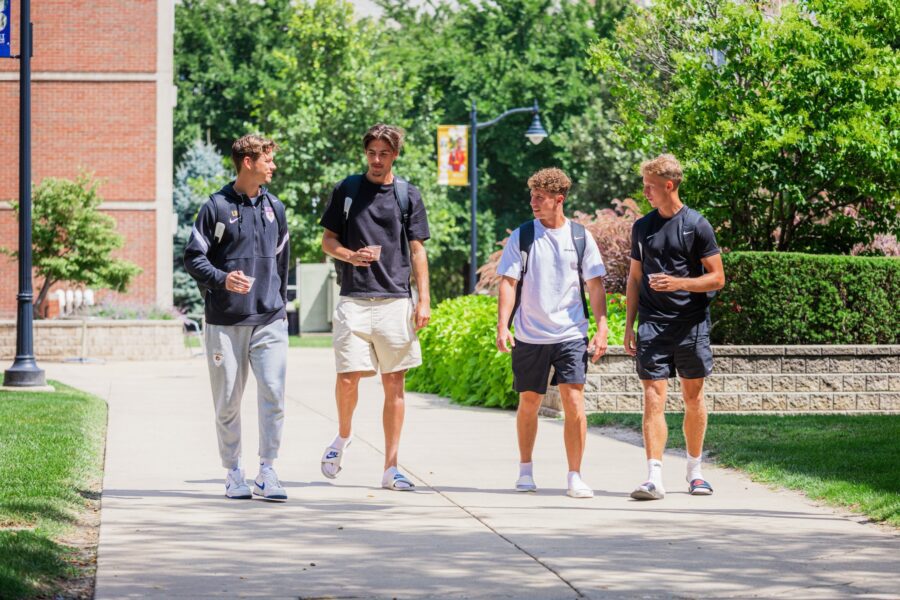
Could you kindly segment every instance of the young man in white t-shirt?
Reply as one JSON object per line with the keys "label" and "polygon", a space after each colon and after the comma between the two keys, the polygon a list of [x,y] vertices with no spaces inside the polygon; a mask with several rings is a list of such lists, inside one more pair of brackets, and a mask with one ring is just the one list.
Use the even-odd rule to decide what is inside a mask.
{"label": "young man in white t-shirt", "polygon": [[[523,272],[523,255],[520,247],[521,227],[512,233],[503,251],[498,271],[502,277],[499,290],[498,319],[496,345],[501,352],[512,352],[514,388],[520,395],[517,417],[517,427],[520,456],[520,470],[516,488],[522,492],[536,491],[533,473],[532,454],[537,432],[538,414],[552,368],[554,372],[552,385],[558,385],[565,415],[564,438],[568,462],[567,495],[577,498],[593,498],[593,490],[581,480],[580,472],[586,437],[586,422],[583,390],[586,379],[588,354],[595,363],[607,350],[606,290],[601,279],[607,273],[596,242],[581,226],[574,228],[563,212],[563,204],[571,186],[571,180],[558,168],[538,170],[527,182],[531,193],[531,207],[535,217],[533,242],[527,255],[519,308],[515,310],[516,289]],[[599,330],[588,344],[588,323],[579,276],[575,235],[584,237],[584,252],[581,270]],[[514,310],[515,339],[509,330],[509,320]]]}

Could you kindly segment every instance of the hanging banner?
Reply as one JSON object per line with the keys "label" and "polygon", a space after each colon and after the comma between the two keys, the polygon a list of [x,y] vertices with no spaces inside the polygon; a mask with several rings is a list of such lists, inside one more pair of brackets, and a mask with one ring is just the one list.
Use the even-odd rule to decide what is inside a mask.
{"label": "hanging banner", "polygon": [[11,8],[10,4],[11,0],[0,0],[0,58],[9,58],[11,55]]}
{"label": "hanging banner", "polygon": [[437,141],[438,147],[438,185],[465,186],[469,184],[468,161],[468,127],[461,125],[440,125],[438,129]]}

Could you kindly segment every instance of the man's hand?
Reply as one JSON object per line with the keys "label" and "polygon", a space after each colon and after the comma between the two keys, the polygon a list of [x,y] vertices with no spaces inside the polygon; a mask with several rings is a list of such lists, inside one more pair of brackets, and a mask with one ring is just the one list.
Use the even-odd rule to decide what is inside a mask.
{"label": "man's hand", "polygon": [[369,267],[374,258],[374,253],[367,248],[363,248],[358,251],[351,253],[345,260],[353,265],[357,267]]}
{"label": "man's hand", "polygon": [[636,356],[637,351],[635,333],[633,328],[626,326],[624,336],[624,347],[626,354],[633,357]]}
{"label": "man's hand", "polygon": [[666,274],[658,274],[649,277],[649,285],[652,290],[659,292],[669,292],[683,289],[683,278],[676,277]]}
{"label": "man's hand", "polygon": [[514,339],[507,325],[500,324],[497,329],[496,346],[498,350],[504,353],[510,352],[510,351],[515,345]]}
{"label": "man's hand", "polygon": [[431,314],[429,301],[422,301],[421,298],[415,308],[415,331],[418,331],[429,324]]}
{"label": "man's hand", "polygon": [[231,292],[241,294],[245,294],[249,293],[251,285],[249,279],[244,275],[242,271],[238,270],[239,271],[233,271],[228,273],[225,280],[225,289]]}
{"label": "man's hand", "polygon": [[595,363],[606,353],[608,346],[608,327],[603,326],[599,328],[591,340],[588,347],[588,352],[591,353],[591,361]]}

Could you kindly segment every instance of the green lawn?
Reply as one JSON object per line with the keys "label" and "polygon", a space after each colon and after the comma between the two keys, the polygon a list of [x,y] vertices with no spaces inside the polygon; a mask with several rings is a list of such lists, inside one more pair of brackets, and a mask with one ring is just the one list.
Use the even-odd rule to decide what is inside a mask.
{"label": "green lawn", "polygon": [[52,597],[61,580],[79,576],[75,550],[57,541],[59,536],[69,531],[91,496],[95,496],[101,490],[107,406],[102,400],[53,381],[54,393],[20,392],[0,392],[0,471],[3,475],[0,487],[0,598]]}
{"label": "green lawn", "polygon": [[323,348],[328,347],[328,348],[332,347],[332,334],[307,334],[302,336],[289,336],[289,343],[290,347]]}
{"label": "green lawn", "polygon": [[[900,527],[900,415],[714,415],[710,415],[705,447],[718,464],[743,470],[755,480],[802,491],[812,498],[863,513],[872,519]],[[589,415],[589,425],[615,425],[641,430],[641,415],[600,413]],[[669,446],[683,448],[682,414],[666,414],[669,431]]]}

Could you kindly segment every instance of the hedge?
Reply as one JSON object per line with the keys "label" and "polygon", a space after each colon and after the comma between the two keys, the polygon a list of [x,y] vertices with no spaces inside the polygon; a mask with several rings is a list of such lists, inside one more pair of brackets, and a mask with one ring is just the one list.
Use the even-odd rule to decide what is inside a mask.
{"label": "hedge", "polygon": [[721,344],[899,344],[900,337],[900,258],[837,256],[766,252],[731,252],[723,255],[727,285],[716,297],[711,306],[713,343]]}
{"label": "hedge", "polygon": [[[517,406],[518,396],[512,389],[511,359],[509,354],[499,352],[495,346],[497,310],[497,298],[492,296],[474,295],[445,300],[434,309],[429,326],[419,332],[424,365],[410,371],[407,377],[407,390],[439,394],[462,404],[512,408]],[[609,294],[608,298],[609,344],[622,344],[625,316],[623,296]],[[591,333],[595,330],[592,318]]]}

